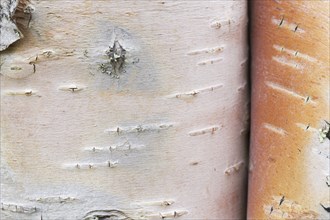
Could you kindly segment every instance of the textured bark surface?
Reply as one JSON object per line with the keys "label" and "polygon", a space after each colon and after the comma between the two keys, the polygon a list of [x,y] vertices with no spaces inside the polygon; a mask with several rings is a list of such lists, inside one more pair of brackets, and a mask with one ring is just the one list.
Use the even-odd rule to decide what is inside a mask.
{"label": "textured bark surface", "polygon": [[243,218],[245,214],[246,134],[248,115],[248,96],[246,72],[247,55],[246,32],[247,25],[246,1],[36,1],[34,14],[29,26],[23,33],[25,37],[1,53],[1,208],[1,219],[89,219],[107,217],[123,219],[153,219],[172,218],[195,219]]}
{"label": "textured bark surface", "polygon": [[252,8],[252,104],[251,155],[249,181],[248,217],[252,219],[285,219],[289,218],[302,219],[329,219],[329,200],[330,196],[329,171],[329,123],[329,92],[329,1],[268,1],[253,1]]}
{"label": "textured bark surface", "polygon": [[32,17],[32,14],[34,10],[34,6],[32,4],[30,0],[0,0],[0,31],[1,35],[0,40],[0,51],[2,51],[9,47],[11,44],[24,37],[20,29],[25,29],[29,27],[29,23]]}

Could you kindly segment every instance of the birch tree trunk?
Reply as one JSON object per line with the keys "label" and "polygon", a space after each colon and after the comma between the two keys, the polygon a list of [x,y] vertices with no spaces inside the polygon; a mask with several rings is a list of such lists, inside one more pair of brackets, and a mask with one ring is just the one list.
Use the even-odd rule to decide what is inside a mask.
{"label": "birch tree trunk", "polygon": [[246,65],[247,61],[247,44],[246,40],[247,18],[246,1],[63,1],[35,1],[35,12],[19,27],[24,37],[1,53],[1,206],[1,219],[169,219],[173,218],[194,219],[239,219],[245,216],[246,147],[247,143],[248,98]]}
{"label": "birch tree trunk", "polygon": [[330,168],[329,160],[330,156],[329,107],[330,78],[329,73],[329,1],[284,1],[280,0],[274,1],[257,0],[252,3],[252,86],[251,135],[251,154],[249,181],[248,218],[255,219],[330,219]]}

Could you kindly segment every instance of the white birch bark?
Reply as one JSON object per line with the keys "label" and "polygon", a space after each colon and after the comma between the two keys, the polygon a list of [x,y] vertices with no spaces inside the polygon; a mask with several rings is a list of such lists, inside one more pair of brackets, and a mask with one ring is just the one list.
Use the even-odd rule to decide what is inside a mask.
{"label": "white birch bark", "polygon": [[246,71],[247,55],[247,14],[246,1],[36,1],[34,14],[28,28],[22,31],[25,37],[1,53],[1,215],[2,219],[105,219],[110,217],[121,219],[216,219],[243,218],[245,214],[246,149],[247,145],[248,96]]}

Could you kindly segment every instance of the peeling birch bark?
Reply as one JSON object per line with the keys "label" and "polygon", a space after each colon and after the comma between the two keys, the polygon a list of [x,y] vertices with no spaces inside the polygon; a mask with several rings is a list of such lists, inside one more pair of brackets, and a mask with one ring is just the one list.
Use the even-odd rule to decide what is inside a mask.
{"label": "peeling birch bark", "polygon": [[246,134],[249,102],[246,86],[247,78],[246,62],[247,58],[247,1],[73,1],[58,0],[54,1],[35,1],[36,10],[25,38],[1,53],[1,200],[4,207],[1,211],[1,219],[134,219],[240,219],[245,217],[246,146],[247,138]]}
{"label": "peeling birch bark", "polygon": [[248,219],[330,219],[329,201],[330,195],[330,188],[328,182],[330,172],[329,111],[330,90],[329,65],[329,1],[310,1],[306,0],[298,1],[290,1],[280,0],[272,1],[256,0],[251,4],[252,14],[252,83],[251,136],[248,211]]}

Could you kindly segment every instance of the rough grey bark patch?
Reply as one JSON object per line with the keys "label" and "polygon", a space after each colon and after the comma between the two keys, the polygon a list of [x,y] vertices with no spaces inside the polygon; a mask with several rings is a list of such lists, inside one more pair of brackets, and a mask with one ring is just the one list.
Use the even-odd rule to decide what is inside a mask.
{"label": "rough grey bark patch", "polygon": [[84,220],[103,220],[110,219],[124,220],[128,220],[132,219],[128,217],[124,212],[119,210],[114,209],[112,210],[96,210],[89,212],[84,216]]}
{"label": "rough grey bark patch", "polygon": [[108,62],[100,64],[100,66],[99,67],[102,72],[113,76],[116,78],[119,78],[119,74],[125,62],[125,59],[126,51],[119,42],[118,40],[115,40],[112,46],[109,46],[109,48],[106,52],[107,57],[108,55],[109,60]]}
{"label": "rough grey bark patch", "polygon": [[326,138],[330,139],[330,123],[326,121],[325,122],[326,124],[320,129],[319,130],[319,138],[321,143],[323,143]]}
{"label": "rough grey bark patch", "polygon": [[29,15],[28,24],[31,18],[31,14],[34,10],[34,8],[29,0],[0,0],[0,31],[1,35],[0,42],[0,51],[2,51],[9,47],[11,44],[24,37],[23,35],[17,26],[16,20],[22,18],[24,19],[24,15]]}
{"label": "rough grey bark patch", "polygon": [[18,4],[18,0],[1,0],[0,5],[0,31],[1,35],[0,42],[0,51],[1,51],[5,50],[8,46],[18,40],[23,36],[17,27],[15,21],[14,23],[13,16],[15,11]]}

